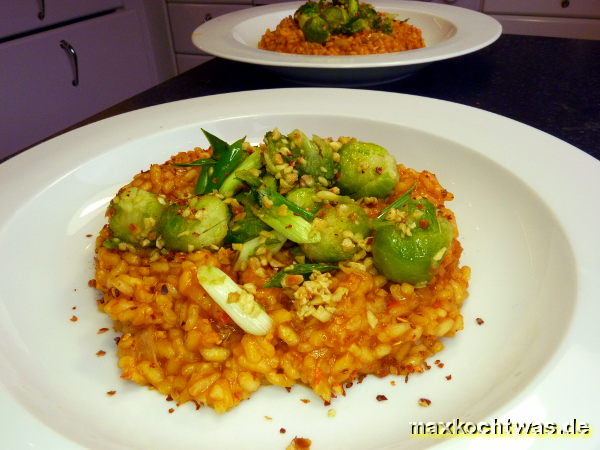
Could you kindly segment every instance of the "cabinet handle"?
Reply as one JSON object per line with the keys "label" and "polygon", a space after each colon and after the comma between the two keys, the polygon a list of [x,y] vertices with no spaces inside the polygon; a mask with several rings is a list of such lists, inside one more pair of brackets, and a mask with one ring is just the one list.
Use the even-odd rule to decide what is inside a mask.
{"label": "cabinet handle", "polygon": [[570,6],[570,1],[568,0],[562,0],[561,2],[561,6],[562,8],[566,8]]}
{"label": "cabinet handle", "polygon": [[74,48],[65,40],[60,40],[60,47],[66,52],[69,57],[73,71],[73,75],[72,86],[78,86],[79,82],[78,61],[77,54]]}
{"label": "cabinet handle", "polygon": [[38,0],[39,2],[38,15],[37,15],[39,20],[44,20],[45,16],[45,0]]}

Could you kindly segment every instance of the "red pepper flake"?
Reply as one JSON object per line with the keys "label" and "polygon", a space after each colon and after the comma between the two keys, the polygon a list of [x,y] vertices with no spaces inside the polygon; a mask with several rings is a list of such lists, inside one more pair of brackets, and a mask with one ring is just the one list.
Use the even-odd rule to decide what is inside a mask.
{"label": "red pepper flake", "polygon": [[443,368],[444,367],[444,363],[439,363],[438,366],[439,368]]}
{"label": "red pepper flake", "polygon": [[426,398],[420,398],[418,404],[423,407],[427,407],[431,405],[431,400],[430,400]]}
{"label": "red pepper flake", "polygon": [[116,390],[113,390],[106,392],[106,395],[110,396],[114,396],[115,395],[117,391]]}
{"label": "red pepper flake", "polygon": [[285,389],[288,393],[291,392],[292,388],[288,386],[286,386]]}
{"label": "red pepper flake", "polygon": [[171,395],[167,395],[167,398],[166,396],[165,400],[171,402],[169,401],[173,401],[173,399]]}
{"label": "red pepper flake", "polygon": [[102,334],[110,330],[108,329],[110,328],[100,328],[97,332],[97,334]]}
{"label": "red pepper flake", "polygon": [[406,374],[405,377],[405,383],[408,383],[409,379],[409,374]]}
{"label": "red pepper flake", "polygon": [[480,318],[476,318],[476,322],[478,325],[482,325],[484,322],[484,320]]}
{"label": "red pepper flake", "polygon": [[131,223],[128,226],[129,230],[133,232],[135,232],[137,227],[136,226],[135,224]]}
{"label": "red pepper flake", "polygon": [[72,309],[72,310],[76,310],[77,308],[77,306],[73,306]]}
{"label": "red pepper flake", "polygon": [[331,405],[331,402],[329,401],[324,401],[324,406],[327,407]]}
{"label": "red pepper flake", "polygon": [[75,322],[78,320],[78,317],[74,315],[70,318],[70,321]]}
{"label": "red pepper flake", "polygon": [[337,171],[334,175],[334,176],[335,179],[339,179],[341,176],[342,175],[338,172]]}
{"label": "red pepper flake", "polygon": [[292,224],[289,224],[284,227],[287,229],[291,229],[292,228]]}
{"label": "red pepper flake", "polygon": [[447,381],[448,380],[451,380],[452,379],[452,375],[450,374],[445,377]]}
{"label": "red pepper flake", "polygon": [[94,279],[92,279],[88,281],[88,286],[94,288],[96,287],[96,280]]}
{"label": "red pepper flake", "polygon": [[306,404],[310,403],[311,400],[307,399],[300,399],[300,401]]}
{"label": "red pepper flake", "polygon": [[377,167],[376,166],[375,171],[378,174],[382,174],[383,172],[383,168],[381,167]]}
{"label": "red pepper flake", "polygon": [[96,356],[100,357],[105,355],[107,353],[103,350],[98,350],[100,351],[96,352]]}
{"label": "red pepper flake", "polygon": [[286,433],[286,429],[282,427],[283,428],[280,428],[279,432],[280,434],[284,434]]}
{"label": "red pepper flake", "polygon": [[386,396],[381,394],[376,396],[376,400],[379,401],[379,402],[388,400]]}
{"label": "red pepper flake", "polygon": [[214,183],[218,183],[218,181],[219,181],[217,177],[216,177],[212,179],[213,184]]}
{"label": "red pepper flake", "polygon": [[92,234],[86,234],[85,237],[89,238],[93,236]]}
{"label": "red pepper flake", "polygon": [[168,411],[171,415],[175,410],[174,408],[169,408]]}
{"label": "red pepper flake", "polygon": [[419,222],[419,227],[422,229],[426,229],[429,225],[429,221],[425,219],[421,219]]}

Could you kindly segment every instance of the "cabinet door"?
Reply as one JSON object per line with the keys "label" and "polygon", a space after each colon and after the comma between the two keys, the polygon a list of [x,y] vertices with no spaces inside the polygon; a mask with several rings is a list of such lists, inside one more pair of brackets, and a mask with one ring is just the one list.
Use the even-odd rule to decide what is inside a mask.
{"label": "cabinet door", "polygon": [[[151,86],[149,66],[142,39],[138,19],[134,11],[120,11],[45,32],[6,42],[0,45],[0,151],[0,159],[39,141]],[[69,55],[60,45],[63,40],[71,45],[77,56],[79,83],[75,86],[74,64]]]}
{"label": "cabinet door", "polygon": [[600,0],[530,0],[526,1],[520,0],[484,0],[483,10],[487,13],[500,14],[533,15],[542,16],[575,17],[600,18]]}
{"label": "cabinet door", "polygon": [[122,6],[122,0],[10,0],[0,2],[0,39],[16,34],[30,31],[81,17],[115,9]]}

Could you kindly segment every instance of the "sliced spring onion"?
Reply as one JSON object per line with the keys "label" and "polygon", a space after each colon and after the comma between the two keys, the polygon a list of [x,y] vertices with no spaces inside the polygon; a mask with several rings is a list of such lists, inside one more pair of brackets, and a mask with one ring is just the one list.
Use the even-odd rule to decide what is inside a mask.
{"label": "sliced spring onion", "polygon": [[322,263],[317,263],[313,264],[295,264],[282,269],[263,286],[265,288],[278,287],[282,287],[282,282],[285,276],[289,274],[292,275],[308,275],[315,271],[322,272],[326,272],[339,269],[339,266]]}
{"label": "sliced spring onion", "polygon": [[381,211],[377,218],[378,219],[384,219],[390,210],[399,208],[403,205],[410,199],[410,195],[415,188],[418,183],[414,183],[402,196],[399,197],[393,202]]}
{"label": "sliced spring onion", "polygon": [[[231,318],[235,323],[247,333],[255,335],[266,335],[271,329],[273,325],[272,319],[264,310],[261,305],[256,302],[253,295],[245,290],[231,279],[226,273],[216,267],[208,266],[200,266],[197,270],[197,277],[200,284],[210,296]],[[235,297],[235,301],[231,300]]]}
{"label": "sliced spring onion", "polygon": [[262,236],[259,236],[243,243],[234,267],[235,270],[241,270],[242,263],[246,261],[251,257],[255,255],[257,249],[262,245],[273,254],[278,252],[286,241],[285,237],[275,231],[271,231],[272,238],[266,239]]}
{"label": "sliced spring onion", "polygon": [[320,241],[321,237],[319,232],[312,229],[312,223],[288,210],[284,215],[278,214],[277,209],[273,208],[268,209],[264,208],[259,209],[253,209],[254,214],[261,220],[288,239],[297,243],[315,243]]}
{"label": "sliced spring onion", "polygon": [[227,177],[219,189],[219,193],[227,198],[233,196],[238,189],[243,185],[243,181],[236,176],[236,172],[239,170],[259,169],[262,165],[262,157],[260,151],[255,151],[240,163]]}

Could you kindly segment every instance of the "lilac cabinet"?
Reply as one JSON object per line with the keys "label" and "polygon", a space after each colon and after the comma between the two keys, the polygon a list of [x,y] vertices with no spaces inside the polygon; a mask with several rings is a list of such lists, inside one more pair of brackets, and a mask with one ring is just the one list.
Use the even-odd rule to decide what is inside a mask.
{"label": "lilac cabinet", "polygon": [[120,10],[0,43],[0,160],[90,116],[124,99],[150,87],[153,83],[148,55],[145,50],[139,19],[135,12],[130,10]]}
{"label": "lilac cabinet", "polygon": [[116,9],[123,6],[122,0],[10,0],[0,2],[0,40],[13,35],[30,31],[81,17],[88,16]]}

